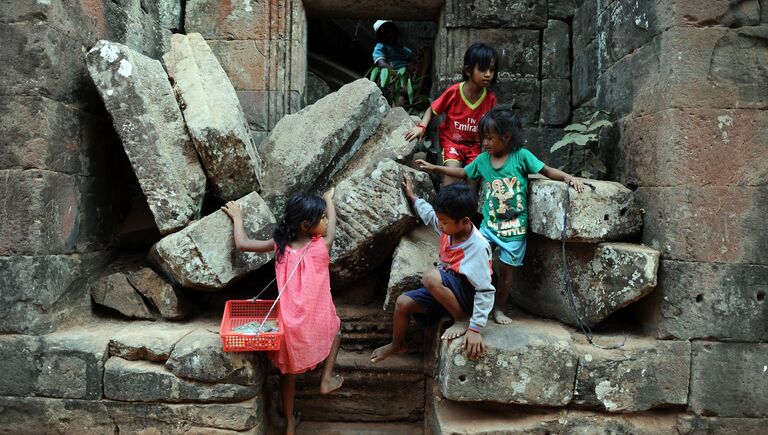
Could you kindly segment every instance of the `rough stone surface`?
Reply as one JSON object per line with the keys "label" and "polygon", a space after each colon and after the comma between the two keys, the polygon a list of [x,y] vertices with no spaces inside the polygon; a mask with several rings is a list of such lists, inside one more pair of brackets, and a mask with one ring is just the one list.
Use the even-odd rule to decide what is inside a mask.
{"label": "rough stone surface", "polygon": [[[231,219],[222,211],[216,211],[179,232],[165,237],[153,246],[150,253],[150,259],[162,269],[170,277],[183,286],[203,290],[215,290],[223,288],[229,283],[262,266],[272,258],[272,253],[254,253],[240,252],[235,248]],[[272,227],[275,222],[274,216],[260,196],[254,192],[236,201],[243,210],[245,231],[250,238],[264,240],[271,238]]]}
{"label": "rough stone surface", "polygon": [[[266,428],[261,397],[241,402],[228,404],[176,404],[123,402],[104,400],[52,399],[44,398],[0,397],[0,432],[24,435],[76,433],[86,435],[99,435],[116,432],[122,433],[217,434],[263,434]],[[30,414],[35,416],[34,427],[30,426]]]}
{"label": "rough stone surface", "polygon": [[128,282],[158,310],[162,318],[172,320],[179,320],[187,317],[191,307],[187,299],[173,287],[173,285],[150,268],[146,267],[127,275]]}
{"label": "rough stone surface", "polygon": [[363,1],[355,0],[309,0],[304,3],[308,14],[313,17],[337,18],[342,10],[345,18],[366,19],[373,17],[386,17],[393,20],[418,21],[436,19],[439,15],[444,3],[442,0],[430,0],[408,3],[406,7],[399,3],[391,3],[368,0]]}
{"label": "rough stone surface", "polygon": [[234,88],[208,45],[199,33],[186,35],[176,34],[171,38],[171,51],[162,56],[182,105],[185,123],[203,165],[217,195],[224,200],[233,200],[260,189],[261,159],[249,131],[248,124]]}
{"label": "rough stone surface", "polygon": [[768,355],[768,343],[722,343],[697,341],[692,344],[692,356],[689,409],[698,415],[729,417],[755,417],[764,418],[768,416],[768,381],[766,377],[766,359]]}
{"label": "rough stone surface", "polygon": [[577,6],[581,5],[583,0],[548,0],[548,17],[563,20],[568,19],[573,17]]}
{"label": "rough stone surface", "polygon": [[305,20],[302,1],[282,0],[244,3],[240,2],[222,3],[216,0],[188,0],[185,17],[186,23],[185,27],[187,31],[201,33],[204,38],[211,40],[221,39],[226,40],[267,40],[271,39],[280,40],[295,38],[302,39],[304,32],[302,28]]}
{"label": "rough stone surface", "polygon": [[543,32],[542,57],[542,78],[547,79],[562,79],[570,77],[570,41],[569,28],[568,24],[562,21],[554,20],[548,20],[547,27]]}
{"label": "rough stone surface", "polygon": [[469,1],[449,0],[445,6],[445,27],[502,27],[525,28],[545,28],[547,23],[547,0],[534,0],[527,2],[483,0],[473,0]]}
{"label": "rough stone surface", "polygon": [[768,293],[768,267],[758,265],[688,262],[664,259],[659,267],[658,288],[650,297],[639,304],[643,325],[659,338],[693,339],[698,338],[714,338],[727,341],[768,341],[768,305],[765,301]]}
{"label": "rough stone surface", "polygon": [[[463,340],[442,341],[436,379],[441,392],[447,399],[465,402],[488,401],[532,405],[563,406],[571,402],[578,358],[569,334],[560,325],[534,320],[514,320],[512,324],[502,326],[489,322],[482,332],[485,349],[484,356],[474,361],[466,358],[462,345]],[[493,383],[494,388],[489,388],[489,382]]]}
{"label": "rough stone surface", "polygon": [[570,107],[570,80],[566,79],[546,79],[541,81],[541,90],[542,100],[541,102],[540,123],[548,125],[562,125],[567,123],[570,117],[571,112]]}
{"label": "rough stone surface", "polygon": [[91,254],[65,255],[0,257],[0,297],[0,331],[6,333],[40,334],[48,332],[67,321],[72,321],[90,314],[91,302],[88,294],[86,280],[100,271],[108,258],[103,252]]}
{"label": "rough stone surface", "polygon": [[338,171],[362,145],[390,110],[378,87],[367,79],[359,79],[295,114],[289,115],[280,120],[262,145],[260,150],[265,162],[262,195],[273,208],[281,209],[283,201],[292,194],[300,190],[309,190],[324,187],[324,183]]}
{"label": "rough stone surface", "polygon": [[114,309],[126,316],[141,319],[154,319],[155,317],[141,296],[130,284],[125,274],[121,272],[116,272],[101,278],[90,284],[90,293],[95,303]]}
{"label": "rough stone surface", "polygon": [[735,418],[713,417],[705,417],[688,415],[684,415],[680,419],[678,426],[678,433],[707,434],[758,435],[763,435],[765,431],[766,419],[760,418]]}
{"label": "rough stone surface", "polygon": [[109,355],[118,357],[128,360],[142,360],[160,362],[165,362],[169,357],[176,344],[193,330],[195,326],[153,322],[132,322],[123,329],[113,335],[109,342]]}
{"label": "rough stone surface", "polygon": [[214,402],[225,403],[242,401],[255,397],[260,392],[260,384],[248,386],[232,384],[212,384],[189,381],[176,377],[161,364],[145,361],[130,361],[117,357],[112,357],[104,365],[104,397],[108,399],[131,402],[165,402],[169,403],[190,402],[210,403]]}
{"label": "rough stone surface", "polygon": [[[690,375],[690,367],[691,343],[686,341],[666,341],[629,337],[619,350],[603,350],[590,345],[582,338],[576,347],[579,358],[573,403],[611,412],[638,412],[656,408],[684,405],[688,403],[688,390]],[[598,343],[605,345],[623,342],[622,337],[617,335],[595,337]]]}
{"label": "rough stone surface", "polygon": [[402,191],[402,181],[406,172],[413,179],[416,194],[427,200],[435,198],[434,188],[429,177],[426,173],[415,171],[391,160],[384,160],[371,172],[361,171],[338,183],[333,198],[338,217],[336,235],[330,253],[331,261],[330,270],[334,285],[343,285],[371,271],[389,259],[400,237],[416,225],[417,219]]}
{"label": "rough stone surface", "polygon": [[29,396],[34,392],[37,373],[35,361],[38,354],[39,342],[38,337],[23,335],[1,335],[0,340],[0,371],[3,375],[0,385],[0,396]]}
{"label": "rough stone surface", "polygon": [[405,292],[422,286],[422,275],[426,271],[434,268],[438,258],[440,237],[431,226],[420,225],[402,238],[394,251],[383,309],[390,312],[394,310],[395,303],[399,295]]}
{"label": "rough stone surface", "polygon": [[242,353],[224,352],[222,348],[222,341],[218,334],[205,329],[197,329],[184,337],[176,344],[165,365],[170,372],[179,377],[187,380],[214,383],[248,385],[260,385],[265,375],[263,360],[259,354],[252,352]]}
{"label": "rough stone surface", "polygon": [[619,240],[630,238],[639,233],[642,223],[641,212],[630,190],[618,183],[605,181],[585,180],[585,190],[581,194],[569,187],[569,202],[566,206],[565,183],[544,179],[532,179],[530,184],[529,205],[529,213],[530,231],[558,241],[562,238],[564,210],[568,213],[568,228],[566,233],[567,241],[592,242]]}
{"label": "rough stone surface", "polygon": [[307,106],[313,104],[320,99],[332,92],[328,84],[319,76],[311,71],[308,71],[307,78],[307,92],[305,96]]}
{"label": "rough stone surface", "polygon": [[199,215],[205,188],[205,176],[188,135],[172,89],[160,62],[148,58],[121,44],[101,41],[85,56],[88,69],[107,109],[112,116],[114,127],[120,136],[159,229],[164,235],[178,230]]}
{"label": "rough stone surface", "polygon": [[525,128],[530,128],[531,125],[536,123],[540,115],[541,91],[541,82],[535,78],[511,78],[507,79],[500,75],[500,77],[494,89],[498,100],[512,105],[516,108],[516,112]]}
{"label": "rough stone surface", "polygon": [[572,99],[572,103],[574,106],[582,104],[591,99],[596,97],[597,93],[598,72],[597,63],[597,50],[598,46],[596,41],[592,41],[583,49],[574,53],[571,77]]}
{"label": "rough stone surface", "polygon": [[[645,296],[656,287],[659,253],[648,247],[623,243],[606,243],[594,244],[568,243],[566,251],[573,293],[580,318],[591,328],[618,310]],[[579,325],[569,304],[562,272],[561,242],[553,241],[539,237],[530,237],[525,263],[513,285],[511,296],[517,305],[535,314],[556,319],[572,325]]]}

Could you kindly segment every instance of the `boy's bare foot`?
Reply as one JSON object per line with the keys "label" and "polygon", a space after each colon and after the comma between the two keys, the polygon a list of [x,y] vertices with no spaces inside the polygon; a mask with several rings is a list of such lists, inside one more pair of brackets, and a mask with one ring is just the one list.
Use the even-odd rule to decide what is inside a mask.
{"label": "boy's bare foot", "polygon": [[441,339],[445,340],[449,340],[457,338],[465,334],[469,324],[467,321],[457,321],[451,326],[442,334]]}
{"label": "boy's bare foot", "polygon": [[390,356],[394,354],[403,353],[407,352],[407,346],[397,346],[393,343],[388,344],[378,348],[374,350],[371,356],[371,362],[376,363],[382,361]]}
{"label": "boy's bare foot", "polygon": [[512,319],[507,316],[501,309],[493,309],[492,313],[491,315],[493,319],[497,324],[506,325],[512,323]]}
{"label": "boy's bare foot", "polygon": [[328,394],[338,389],[342,386],[344,379],[341,375],[335,374],[328,379],[322,379],[320,389],[320,394],[323,395]]}

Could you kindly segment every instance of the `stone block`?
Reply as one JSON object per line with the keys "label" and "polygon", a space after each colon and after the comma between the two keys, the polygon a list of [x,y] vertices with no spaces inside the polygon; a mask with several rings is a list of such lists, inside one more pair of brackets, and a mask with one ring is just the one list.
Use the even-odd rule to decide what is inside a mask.
{"label": "stone block", "polygon": [[[150,260],[181,286],[210,291],[220,290],[235,280],[260,267],[272,259],[273,253],[239,252],[235,246],[231,220],[223,211],[219,210],[190,225],[185,229],[165,237],[154,245],[150,252]],[[270,240],[275,219],[271,211],[262,198],[254,192],[236,201],[243,210],[245,231],[249,238],[263,240]]]}
{"label": "stone block", "polygon": [[120,44],[101,41],[85,56],[89,71],[109,112],[150,207],[160,232],[166,234],[179,230],[199,215],[205,188],[205,176],[189,137],[173,91],[160,62],[148,58]]}
{"label": "stone block", "polygon": [[[620,309],[642,298],[656,287],[659,252],[643,246],[623,243],[605,243],[595,244],[569,243],[566,252],[573,293],[579,316],[585,324],[592,327]],[[553,318],[568,324],[577,326],[578,322],[569,304],[562,272],[561,242],[554,241],[539,237],[531,237],[528,244],[527,257],[511,292],[511,296],[515,303],[526,310],[539,315]]]}
{"label": "stone block", "polygon": [[[660,74],[658,51],[656,44],[646,44],[623,58],[607,70],[598,76],[599,68],[599,59],[596,73],[596,95],[599,108],[609,111],[616,120],[634,112],[641,114],[646,110],[654,111],[662,107],[658,105],[641,107],[638,102],[638,95],[649,92],[649,88],[659,86],[658,81],[670,79]],[[584,65],[589,68],[593,65]],[[588,75],[593,72],[589,71]]]}
{"label": "stone block", "polygon": [[37,337],[25,335],[1,335],[0,340],[0,370],[3,374],[0,384],[0,396],[31,396],[34,392],[38,371],[35,364],[38,356],[39,341]]}
{"label": "stone block", "polygon": [[567,123],[570,118],[571,112],[570,96],[571,98],[570,80],[566,79],[544,79],[541,83],[541,110],[539,123],[549,125],[562,125]]}
{"label": "stone block", "polygon": [[126,275],[121,272],[116,272],[102,277],[89,285],[91,297],[95,303],[111,308],[128,317],[140,319],[154,319],[155,317],[148,306],[140,295],[129,282]]}
{"label": "stone block", "polygon": [[0,218],[4,224],[0,230],[0,255],[68,254],[103,249],[108,246],[113,229],[112,187],[94,178],[36,169],[0,170],[6,186],[0,194],[0,200],[5,206],[0,211]]}
{"label": "stone block", "polygon": [[323,188],[329,179],[338,172],[362,145],[388,113],[389,108],[378,87],[368,79],[360,79],[304,109],[281,119],[261,146],[260,151],[265,163],[262,191],[264,198],[279,215],[283,203],[289,196],[298,191]]}
{"label": "stone block", "polygon": [[151,303],[159,312],[162,318],[170,320],[180,320],[187,317],[191,309],[190,302],[185,298],[181,292],[177,291],[169,281],[162,277],[150,268],[145,267],[135,272],[129,273],[127,276],[128,281],[134,289]]}
{"label": "stone block", "polygon": [[24,256],[18,255],[0,258],[0,297],[0,332],[7,333],[40,334],[48,332],[65,321],[76,319],[90,314],[91,304],[86,285],[88,277],[98,273],[106,262],[104,253],[88,254],[36,256]]}
{"label": "stone block", "polygon": [[[492,46],[497,52],[499,56],[496,72],[498,81],[509,81],[513,79],[538,79],[540,65],[540,31],[528,29],[500,29],[450,28],[439,30],[435,45],[435,72],[443,87],[439,87],[441,92],[449,85],[462,80],[462,72],[464,55],[468,47],[475,42],[484,42]],[[500,97],[499,101],[508,102]]]}
{"label": "stone block", "polygon": [[94,400],[38,398],[34,397],[0,397],[0,431],[4,433],[18,435],[61,434],[75,433],[85,435],[100,435],[113,432],[115,427],[106,409],[104,401]]}
{"label": "stone block", "polygon": [[728,417],[742,417],[765,418],[768,414],[768,379],[766,379],[766,358],[768,354],[768,343],[725,343],[697,341],[692,343],[692,356],[689,409],[698,415]]}
{"label": "stone block", "polygon": [[247,386],[262,384],[266,371],[263,359],[259,354],[252,352],[236,353],[223,351],[221,338],[218,333],[203,329],[197,329],[178,341],[165,364],[166,368],[177,377],[192,381],[197,381],[215,384],[235,384]]}
{"label": "stone block", "polygon": [[532,152],[536,157],[549,166],[554,167],[560,167],[565,164],[566,158],[569,154],[571,146],[569,145],[553,153],[550,152],[551,146],[557,141],[562,138],[565,133],[561,128],[551,127],[542,127],[528,126],[523,129],[523,134],[525,142],[525,148]]}
{"label": "stone block", "polygon": [[641,211],[631,191],[619,183],[607,181],[585,180],[585,190],[578,194],[573,188],[569,188],[568,200],[566,205],[566,185],[562,182],[539,178],[531,179],[529,198],[529,219],[531,232],[542,235],[554,240],[560,240],[562,236],[564,216],[567,211],[568,227],[566,233],[567,241],[586,242],[596,242],[627,239],[637,235],[641,229],[642,219]]}
{"label": "stone block", "polygon": [[498,100],[515,107],[516,111],[524,126],[528,126],[536,123],[539,118],[541,97],[541,81],[532,78],[512,79],[506,79],[502,77],[496,85],[494,90]]}
{"label": "stone block", "polygon": [[252,91],[257,90],[262,91],[268,89],[270,68],[268,47],[270,42],[259,40],[209,40],[208,44],[228,76],[234,88],[238,91]]}
{"label": "stone block", "polygon": [[310,105],[332,92],[332,91],[328,83],[319,76],[311,71],[308,71],[307,76],[306,104]]}
{"label": "stone block", "polygon": [[231,2],[223,3],[213,0],[189,0],[186,5],[185,22],[185,30],[189,33],[201,33],[205,39],[214,40],[249,40],[292,39],[303,40],[306,30],[306,17],[302,1],[292,0]]}
{"label": "stone block", "polygon": [[[687,108],[664,110],[642,116],[625,118],[619,121],[620,140],[612,153],[612,176],[621,183],[645,186],[662,186],[685,185],[697,186],[726,185],[758,186],[768,184],[768,155],[765,151],[768,140],[768,131],[763,127],[768,124],[768,112],[759,110]],[[736,152],[724,152],[725,149],[739,150]]]}
{"label": "stone block", "polygon": [[764,186],[755,187],[745,186],[695,186],[641,187],[636,191],[637,203],[644,208],[644,228],[642,236],[643,243],[661,251],[663,258],[690,261],[734,263],[768,264],[768,229],[764,226],[764,211],[768,202],[768,188]]}
{"label": "stone block", "polygon": [[561,20],[566,20],[572,18],[577,8],[582,2],[584,0],[548,0],[548,17]]}
{"label": "stone block", "polygon": [[530,405],[563,406],[571,402],[578,358],[570,337],[565,329],[554,323],[535,320],[514,320],[512,324],[503,326],[489,322],[482,332],[485,352],[481,358],[473,361],[466,358],[462,345],[463,339],[441,341],[436,380],[441,392],[447,399],[464,402],[487,401]]}
{"label": "stone block", "polygon": [[624,0],[618,0],[607,4],[605,10],[599,12],[597,25],[599,30],[598,36],[600,41],[599,60],[602,72],[622,58],[651,41],[653,37],[662,31],[661,25],[665,18],[658,16],[656,10],[656,1],[635,2]]}
{"label": "stone block", "polygon": [[658,289],[646,300],[639,305],[643,325],[659,338],[689,339],[708,338],[730,341],[768,341],[768,305],[765,301],[768,290],[768,267],[759,265],[687,262],[664,259],[659,267]]}
{"label": "stone block", "polygon": [[176,403],[190,402],[209,403],[227,403],[243,401],[258,396],[260,389],[260,385],[245,386],[233,384],[211,384],[200,382],[189,381],[176,377],[161,364],[145,361],[130,361],[117,357],[112,357],[105,363],[104,384],[104,398],[128,402],[153,402]]}
{"label": "stone block", "polygon": [[291,91],[287,93],[280,91],[237,91],[237,94],[249,125],[253,134],[257,131],[265,136],[259,140],[254,139],[254,143],[259,147],[268,133],[285,114],[294,113],[298,111],[303,107],[301,94],[297,91]]}
{"label": "stone block", "polygon": [[762,418],[740,418],[706,417],[690,415],[685,415],[680,418],[678,426],[678,433],[705,434],[724,434],[757,435],[763,435],[765,431],[765,426],[768,421]]}
{"label": "stone block", "polygon": [[396,299],[404,292],[422,287],[422,276],[425,271],[436,268],[440,244],[440,237],[431,226],[420,225],[402,238],[394,251],[383,309],[390,312],[394,310]]}
{"label": "stone block", "polygon": [[435,197],[433,186],[428,174],[413,170],[390,160],[384,160],[372,171],[360,171],[337,183],[334,199],[338,217],[337,231],[330,253],[330,269],[334,286],[341,286],[372,271],[378,266],[389,260],[401,236],[415,226],[418,218],[411,210],[410,205],[402,190],[402,181],[406,172],[414,182],[414,193],[429,201]]}
{"label": "stone block", "polygon": [[105,324],[94,327],[80,327],[73,329],[63,330],[41,337],[40,342],[38,359],[36,363],[38,370],[35,386],[36,395],[41,396],[95,400],[102,398],[103,388],[104,364],[109,356],[108,345],[110,337],[118,327]]}
{"label": "stone block", "polygon": [[446,27],[493,27],[534,28],[543,29],[546,25],[548,4],[547,0],[535,0],[523,3],[514,1],[502,0],[474,0],[468,1],[448,0],[444,10]]}
{"label": "stone block", "polygon": [[578,51],[574,50],[571,79],[572,91],[572,102],[574,106],[580,105],[595,97],[597,92],[598,73],[597,56],[598,42],[592,41],[583,49]]}
{"label": "stone block", "polygon": [[185,336],[201,325],[191,324],[174,324],[155,322],[142,322],[132,321],[126,327],[112,335],[109,344],[109,355],[129,360],[143,360],[163,363],[168,359],[176,344]]}
{"label": "stone block", "polygon": [[[611,412],[638,412],[687,404],[691,362],[691,343],[686,341],[665,341],[634,337],[629,337],[620,349],[612,350],[605,350],[589,345],[583,337],[576,347],[579,358],[573,403],[579,405]],[[603,345],[613,342],[622,343],[622,337],[617,335],[595,337],[596,341]]]}
{"label": "stone block", "polygon": [[570,33],[568,24],[562,21],[549,19],[547,27],[543,32],[542,55],[542,69],[541,73],[543,79],[565,79],[570,77]]}
{"label": "stone block", "polygon": [[572,33],[573,51],[574,57],[584,50],[591,42],[596,40],[598,35],[597,29],[598,9],[598,0],[582,0],[580,5],[574,12],[572,24]]}
{"label": "stone block", "polygon": [[171,41],[171,51],[162,56],[178,98],[184,102],[181,106],[188,131],[216,195],[223,200],[233,200],[260,189],[262,162],[251,136],[245,115],[230,81],[205,41],[198,33],[186,35],[176,34]]}

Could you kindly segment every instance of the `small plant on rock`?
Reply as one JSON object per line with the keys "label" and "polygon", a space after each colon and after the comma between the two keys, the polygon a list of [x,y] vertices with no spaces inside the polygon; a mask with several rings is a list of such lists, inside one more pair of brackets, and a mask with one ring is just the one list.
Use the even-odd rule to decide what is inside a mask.
{"label": "small plant on rock", "polygon": [[382,90],[383,94],[391,106],[401,106],[408,111],[409,115],[424,111],[424,107],[428,107],[430,103],[429,98],[421,94],[420,90],[424,77],[414,78],[406,68],[392,69],[375,66],[366,72],[365,77],[377,84]]}
{"label": "small plant on rock", "polygon": [[598,136],[601,128],[614,125],[606,119],[610,112],[597,111],[584,121],[571,124],[565,127],[563,137],[552,145],[550,149],[552,153],[572,143],[583,147],[583,153],[571,152],[565,159],[565,163],[559,168],[580,177],[593,178],[600,174],[605,174],[607,170],[599,155],[599,143]]}

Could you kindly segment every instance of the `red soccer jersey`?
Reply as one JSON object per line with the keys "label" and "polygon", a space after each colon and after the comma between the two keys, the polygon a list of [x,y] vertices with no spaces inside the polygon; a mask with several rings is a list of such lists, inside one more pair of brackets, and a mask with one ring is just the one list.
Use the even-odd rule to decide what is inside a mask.
{"label": "red soccer jersey", "polygon": [[443,149],[447,142],[471,146],[480,146],[478,130],[480,119],[492,108],[497,104],[496,96],[491,91],[484,89],[479,99],[471,105],[463,94],[463,82],[449,86],[444,93],[432,103],[431,107],[434,115],[446,114],[445,120],[439,128],[439,136]]}

